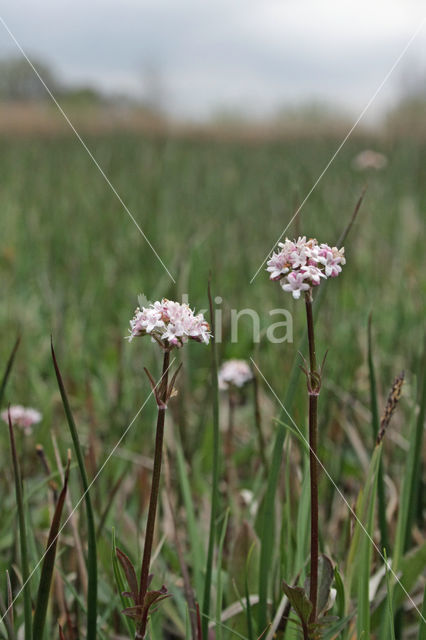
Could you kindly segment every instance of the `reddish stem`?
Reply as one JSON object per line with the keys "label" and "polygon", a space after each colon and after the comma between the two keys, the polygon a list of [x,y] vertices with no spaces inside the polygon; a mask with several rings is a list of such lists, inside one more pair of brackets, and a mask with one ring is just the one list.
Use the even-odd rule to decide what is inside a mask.
{"label": "reddish stem", "polygon": [[318,508],[318,459],[317,455],[318,441],[318,426],[317,419],[318,399],[320,388],[320,372],[317,371],[312,300],[311,291],[308,291],[305,296],[307,323],[309,349],[310,369],[308,375],[309,413],[309,435],[310,457],[310,486],[311,508],[311,554],[310,577],[310,592],[309,596],[312,604],[312,610],[310,618],[311,623],[316,622],[317,609],[318,571],[319,541]]}
{"label": "reddish stem", "polygon": [[[153,541],[161,472],[165,416],[167,400],[168,374],[170,355],[169,351],[164,351],[163,370],[158,394],[160,402],[158,410],[154,458],[153,474],[148,515],[144,547],[141,570],[139,596],[139,604],[143,605],[148,588],[149,573]],[[135,638],[143,638],[145,634],[145,629],[139,628]],[[142,624],[145,627],[146,621]]]}

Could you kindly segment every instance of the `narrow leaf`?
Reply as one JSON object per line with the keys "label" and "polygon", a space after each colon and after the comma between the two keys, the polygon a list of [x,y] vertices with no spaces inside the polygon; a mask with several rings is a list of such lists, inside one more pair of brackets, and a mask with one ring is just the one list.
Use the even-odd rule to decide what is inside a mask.
{"label": "narrow leaf", "polygon": [[122,552],[119,548],[116,548],[116,554],[119,561],[122,566],[127,579],[132,599],[133,599],[136,604],[138,600],[138,594],[139,590],[138,586],[138,582],[135,570],[130,560],[126,554]]}
{"label": "narrow leaf", "polygon": [[87,611],[87,640],[96,640],[97,622],[97,562],[96,535],[93,511],[89,491],[89,486],[84,461],[77,430],[71,410],[68,399],[54,351],[53,342],[51,342],[51,352],[57,380],[65,413],[72,438],[84,491],[84,496],[86,508],[88,543],[88,556],[87,560],[88,578]]}
{"label": "narrow leaf", "polygon": [[[360,539],[359,554],[357,559],[358,565],[358,608],[357,623],[358,637],[362,637],[362,633],[365,633],[368,639],[370,636],[370,615],[369,586],[373,545],[372,540],[374,532],[374,517],[377,488],[378,469],[380,464],[382,444],[379,444],[375,449],[372,459],[369,476],[367,482],[360,514],[358,514],[364,526],[360,532]],[[356,527],[361,529],[361,525],[357,522]]]}
{"label": "narrow leaf", "polygon": [[[368,319],[368,363],[370,391],[370,403],[372,426],[372,431],[373,443],[378,437],[380,424],[377,397],[377,392],[375,370],[374,366],[372,340],[372,314],[370,313]],[[386,516],[386,500],[384,479],[383,466],[383,461],[381,461],[378,472],[378,514],[380,534],[380,547],[389,549],[389,545]]]}
{"label": "narrow leaf", "polygon": [[[125,591],[125,586],[120,571],[120,567],[117,558],[117,550],[115,536],[115,531],[113,528],[112,537],[112,563],[114,576],[116,584],[120,597],[122,609],[126,609],[129,605],[129,601],[123,594]],[[125,616],[124,620],[128,630],[130,637],[134,637],[135,633],[135,626],[132,620]]]}
{"label": "narrow leaf", "polygon": [[274,506],[275,496],[281,464],[283,447],[285,434],[285,428],[282,424],[278,424],[276,436],[269,473],[267,488],[262,508],[262,516],[260,534],[261,546],[259,568],[259,593],[258,616],[258,630],[261,634],[266,627],[267,623],[267,601],[269,580],[271,573],[272,556],[274,547]]}
{"label": "narrow leaf", "polygon": [[18,350],[21,339],[19,335],[16,340],[13,348],[8,360],[2,380],[0,384],[0,408],[2,404],[4,396],[5,389],[12,369],[17,350]]}
{"label": "narrow leaf", "polygon": [[70,466],[70,457],[69,457],[65,473],[64,484],[58,499],[50,528],[48,540],[41,571],[41,575],[39,585],[33,623],[33,640],[38,640],[43,638],[44,629],[52,579],[56,554],[60,523],[67,490]]}
{"label": "narrow leaf", "polygon": [[31,640],[32,636],[32,610],[29,566],[28,562],[27,535],[22,486],[22,480],[19,462],[17,455],[13,428],[9,410],[8,414],[9,432],[11,448],[11,453],[14,471],[15,481],[15,489],[18,514],[20,537],[21,561],[21,567],[23,587],[24,602],[25,640]]}

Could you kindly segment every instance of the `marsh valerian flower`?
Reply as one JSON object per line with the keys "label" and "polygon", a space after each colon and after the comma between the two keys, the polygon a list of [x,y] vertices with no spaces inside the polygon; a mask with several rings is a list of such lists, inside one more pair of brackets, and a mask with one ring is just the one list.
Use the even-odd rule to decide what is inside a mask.
{"label": "marsh valerian flower", "polygon": [[129,343],[135,337],[149,335],[163,350],[163,366],[161,379],[156,383],[150,372],[145,368],[158,406],[153,472],[140,577],[138,586],[135,570],[128,557],[117,548],[117,556],[125,571],[130,591],[123,593],[133,599],[135,605],[124,609],[123,613],[134,619],[136,626],[135,640],[145,639],[151,609],[161,601],[169,596],[164,585],[159,589],[153,591],[150,587],[152,576],[150,568],[160,482],[165,421],[168,400],[174,395],[174,386],[180,367],[175,372],[169,385],[169,368],[172,349],[181,347],[190,340],[205,344],[209,343],[211,336],[210,327],[202,314],[195,314],[188,304],[182,304],[164,298],[146,306],[138,307],[130,323]]}
{"label": "marsh valerian flower", "polygon": [[315,238],[307,241],[305,235],[293,241],[286,239],[284,243],[279,243],[277,251],[273,253],[267,264],[267,270],[270,274],[270,279],[279,281],[284,291],[291,292],[295,299],[300,298],[301,293],[308,291],[313,287],[319,285],[322,279],[338,276],[345,262],[344,248],[332,247],[325,243],[319,244]]}
{"label": "marsh valerian flower", "polygon": [[218,374],[218,379],[219,389],[224,390],[228,390],[233,387],[242,388],[247,383],[253,380],[253,373],[249,364],[247,361],[238,359],[231,359],[224,362],[220,368]]}
{"label": "marsh valerian flower", "polygon": [[12,425],[15,425],[23,429],[23,430],[26,435],[30,435],[32,431],[32,426],[40,422],[42,418],[41,413],[35,409],[29,407],[27,408],[20,405],[13,405],[7,410],[2,410],[1,417],[6,424],[8,423],[8,413],[9,411]]}
{"label": "marsh valerian flower", "polygon": [[132,341],[134,337],[149,335],[165,349],[179,348],[190,339],[208,345],[211,335],[209,325],[201,313],[196,315],[189,305],[180,303],[163,298],[161,301],[156,301],[147,307],[137,308],[133,318],[130,322],[130,334],[127,340]]}

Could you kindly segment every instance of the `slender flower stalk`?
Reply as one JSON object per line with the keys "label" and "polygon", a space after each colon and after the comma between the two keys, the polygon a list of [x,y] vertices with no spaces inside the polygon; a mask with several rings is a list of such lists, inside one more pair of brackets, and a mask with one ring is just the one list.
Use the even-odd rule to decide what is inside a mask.
{"label": "slender flower stalk", "polygon": [[[143,605],[147,593],[149,573],[155,524],[157,506],[161,472],[165,417],[167,402],[168,380],[168,374],[170,359],[170,350],[164,350],[162,378],[160,382],[158,395],[159,399],[156,432],[154,460],[153,474],[146,531],[140,579],[139,598],[139,604]],[[144,630],[140,637],[144,638]]]}
{"label": "slender flower stalk", "polygon": [[321,385],[322,366],[318,368],[315,342],[312,291],[325,279],[337,277],[345,263],[344,248],[331,247],[324,243],[320,244],[314,239],[306,240],[306,237],[300,237],[294,241],[286,240],[278,245],[278,251],[274,252],[267,264],[267,270],[270,274],[270,279],[279,281],[283,291],[291,293],[294,299],[299,299],[304,294],[306,311],[309,352],[309,369],[306,365],[302,370],[306,373],[309,405],[308,419],[309,423],[310,473],[311,520],[310,557],[310,578],[309,597],[312,607],[308,620],[301,619],[305,639],[309,637],[310,629],[314,629],[317,621],[318,562],[319,556],[318,487],[318,401]]}
{"label": "slender flower stalk", "polygon": [[221,366],[218,372],[218,389],[227,393],[228,405],[228,426],[226,434],[224,450],[226,467],[226,476],[229,498],[232,499],[233,491],[236,487],[236,483],[237,479],[232,459],[234,448],[235,411],[237,407],[245,402],[244,389],[247,384],[253,381],[253,373],[248,362],[244,360],[231,359],[224,362]]}
{"label": "slender flower stalk", "polygon": [[159,590],[149,590],[153,576],[150,572],[150,567],[161,476],[165,418],[167,404],[174,392],[174,385],[180,366],[169,381],[170,355],[173,348],[180,348],[190,340],[208,344],[211,336],[209,326],[202,314],[195,315],[188,305],[163,299],[143,308],[137,308],[133,318],[130,322],[129,342],[135,337],[148,335],[161,347],[163,354],[163,364],[161,380],[156,384],[149,370],[145,368],[158,408],[155,440],[154,463],[143,555],[139,583],[137,579],[135,570],[130,560],[120,549],[116,549],[117,557],[122,566],[130,589],[122,594],[133,599],[134,605],[124,609],[123,613],[135,620],[135,640],[142,640],[145,636],[151,608],[169,596],[164,585]]}
{"label": "slender flower stalk", "polygon": [[317,603],[318,575],[319,538],[318,527],[318,461],[317,457],[318,439],[318,422],[317,418],[318,406],[318,400],[321,382],[321,374],[317,370],[315,342],[314,327],[312,307],[312,296],[310,291],[305,294],[305,300],[308,332],[309,354],[308,388],[309,404],[309,435],[310,457],[310,485],[311,507],[311,528],[310,549],[311,555],[310,578],[310,590],[309,597],[312,604],[312,610],[310,618],[311,623],[316,621]]}

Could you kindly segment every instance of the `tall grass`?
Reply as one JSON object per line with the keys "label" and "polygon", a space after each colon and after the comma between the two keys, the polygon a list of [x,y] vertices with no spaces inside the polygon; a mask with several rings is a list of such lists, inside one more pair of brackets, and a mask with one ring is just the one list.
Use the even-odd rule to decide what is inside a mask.
{"label": "tall grass", "polygon": [[[6,373],[1,384],[2,410],[9,402],[36,405],[44,416],[29,438],[14,429],[16,456],[21,469],[12,473],[7,446],[7,429],[0,432],[2,451],[0,542],[1,635],[16,640],[20,629],[43,628],[44,638],[132,638],[134,622],[119,612],[129,606],[116,547],[136,559],[143,537],[152,461],[151,435],[156,403],[148,404],[91,488],[88,484],[150,390],[140,385],[142,368],[159,366],[149,345],[137,359],[122,341],[137,292],[151,299],[189,294],[195,308],[207,306],[205,286],[211,268],[219,301],[210,300],[222,327],[222,339],[213,344],[213,367],[205,351],[188,345],[178,396],[170,401],[170,501],[165,500],[160,483],[158,522],[153,538],[156,589],[165,582],[171,595],[151,617],[150,637],[240,638],[277,637],[296,640],[301,627],[282,587],[282,579],[295,590],[305,584],[309,563],[309,484],[306,447],[282,413],[267,385],[259,378],[255,408],[252,397],[235,412],[232,510],[227,513],[229,491],[220,464],[224,423],[223,399],[217,394],[216,364],[227,358],[252,356],[253,335],[249,316],[240,318],[237,342],[230,339],[231,309],[253,308],[259,312],[262,336],[271,321],[269,310],[286,305],[293,315],[294,342],[277,346],[262,338],[254,360],[304,435],[308,432],[305,391],[299,370],[298,347],[306,355],[303,310],[269,285],[261,273],[251,286],[249,280],[335,148],[334,141],[325,139],[256,143],[111,135],[90,140],[95,155],[175,277],[174,285],[82,152],[71,139],[0,139],[1,192],[0,267],[2,282],[0,361]],[[413,603],[422,611],[426,548],[419,535],[424,524],[421,506],[425,383],[419,353],[423,335],[420,293],[424,283],[421,213],[426,203],[423,174],[426,146],[420,141],[384,141],[391,158],[387,170],[368,176],[369,188],[346,242],[348,263],[344,275],[326,293],[315,332],[318,346],[330,349],[319,411],[318,456],[380,550],[385,546],[391,569],[383,573],[383,561],[324,473],[319,479],[320,548],[333,560],[337,599],[321,632],[323,638],[424,637],[425,626]],[[73,445],[79,471],[69,476],[68,495],[74,505],[86,490],[86,519],[75,513],[73,530],[63,529],[49,591],[45,582],[41,606],[32,612],[36,584],[17,594],[46,548],[44,534],[52,525],[45,498],[47,483],[58,481],[56,465],[47,478],[34,452],[39,441],[52,461],[51,431],[55,431],[61,456]],[[354,138],[344,149],[300,214],[300,229],[314,237],[338,239],[366,178],[350,169],[354,153],[379,142]],[[381,446],[373,450],[371,443],[393,374],[406,369],[407,389]],[[196,611],[188,612],[178,555],[174,542],[174,521],[196,600]],[[53,332],[64,378],[58,373],[59,395],[52,381],[48,334]],[[75,531],[88,555],[89,585],[87,597],[77,568],[79,557]],[[23,554],[13,534],[20,491],[18,520],[28,545]],[[375,340],[365,341],[365,317],[372,308]],[[19,350],[10,355],[17,329],[23,337]],[[253,420],[254,408],[260,417],[262,439]],[[241,564],[242,539],[250,550]],[[198,621],[192,631],[189,613]]]}

